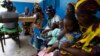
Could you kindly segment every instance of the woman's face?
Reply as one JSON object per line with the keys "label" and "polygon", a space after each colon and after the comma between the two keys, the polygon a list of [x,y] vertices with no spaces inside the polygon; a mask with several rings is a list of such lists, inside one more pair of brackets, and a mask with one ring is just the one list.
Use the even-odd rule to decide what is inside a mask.
{"label": "woman's face", "polygon": [[82,26],[86,27],[90,22],[90,20],[88,16],[90,15],[77,15],[77,19],[79,24]]}
{"label": "woman's face", "polygon": [[50,12],[51,13],[47,13],[48,17],[51,19],[53,16],[54,15]]}

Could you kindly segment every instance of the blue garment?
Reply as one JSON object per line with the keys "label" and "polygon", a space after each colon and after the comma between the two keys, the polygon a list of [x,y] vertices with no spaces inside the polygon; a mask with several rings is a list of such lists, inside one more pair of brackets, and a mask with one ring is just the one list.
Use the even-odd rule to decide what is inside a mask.
{"label": "blue garment", "polygon": [[[71,43],[75,43],[76,42],[78,38],[80,38],[82,34],[80,33],[82,32],[72,32],[74,33],[69,33],[70,36],[65,36],[60,40],[59,45],[59,46],[63,44],[65,42]],[[68,37],[71,38],[72,37],[71,41],[70,39],[69,41]]]}
{"label": "blue garment", "polygon": [[43,42],[43,38],[41,36],[41,30],[37,28],[33,28],[34,34],[31,41],[32,46],[38,50],[40,50],[41,46]]}

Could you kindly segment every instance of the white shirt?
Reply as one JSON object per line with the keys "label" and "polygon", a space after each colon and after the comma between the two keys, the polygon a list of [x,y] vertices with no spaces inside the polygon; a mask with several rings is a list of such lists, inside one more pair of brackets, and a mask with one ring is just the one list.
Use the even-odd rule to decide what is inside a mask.
{"label": "white shirt", "polygon": [[56,23],[60,21],[60,17],[57,15],[55,15],[51,20],[51,24]]}
{"label": "white shirt", "polygon": [[[50,22],[52,26],[53,23],[56,23],[60,21],[60,17],[57,15],[55,15],[51,20]],[[45,29],[50,29],[49,24],[48,24]]]}

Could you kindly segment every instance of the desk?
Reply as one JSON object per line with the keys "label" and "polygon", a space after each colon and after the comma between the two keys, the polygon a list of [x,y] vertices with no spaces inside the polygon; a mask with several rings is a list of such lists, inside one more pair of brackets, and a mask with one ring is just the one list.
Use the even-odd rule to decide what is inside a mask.
{"label": "desk", "polygon": [[32,31],[31,33],[32,29],[33,23],[31,23],[30,22],[35,22],[34,21],[34,18],[32,17],[19,17],[19,22],[21,22],[25,24],[26,23],[28,23],[28,21],[30,24],[27,26],[23,26],[25,31],[25,36],[27,34],[31,34],[32,36]]}
{"label": "desk", "polygon": [[34,18],[32,17],[19,17],[19,22],[34,22]]}

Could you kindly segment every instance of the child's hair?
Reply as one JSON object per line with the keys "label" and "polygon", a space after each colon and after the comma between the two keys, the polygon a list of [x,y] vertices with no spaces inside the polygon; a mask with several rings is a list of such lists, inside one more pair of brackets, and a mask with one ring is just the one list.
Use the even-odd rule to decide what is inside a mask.
{"label": "child's hair", "polygon": [[75,8],[73,4],[71,3],[69,3],[67,9],[67,13],[75,13]]}
{"label": "child's hair", "polygon": [[79,30],[79,25],[77,20],[76,19],[75,14],[74,10],[75,12],[74,8],[74,4],[73,6],[70,2],[68,5],[68,8],[70,8],[70,13],[67,13],[65,16],[65,20],[70,20],[72,23],[72,28],[73,26],[72,31],[76,31]]}

